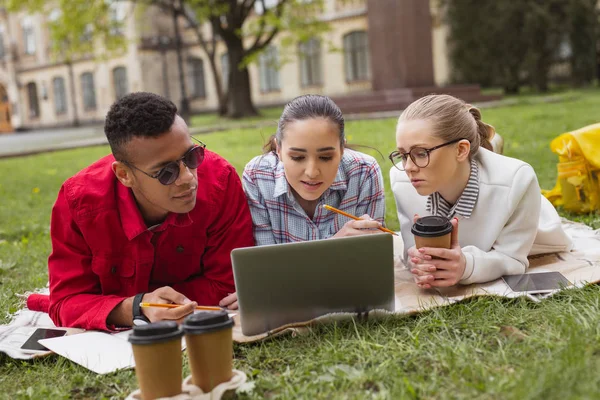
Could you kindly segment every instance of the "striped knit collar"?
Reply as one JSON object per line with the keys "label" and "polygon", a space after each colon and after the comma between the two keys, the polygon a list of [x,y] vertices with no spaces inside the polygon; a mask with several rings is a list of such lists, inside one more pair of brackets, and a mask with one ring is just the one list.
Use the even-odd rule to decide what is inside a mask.
{"label": "striped knit collar", "polygon": [[446,201],[437,191],[430,195],[428,197],[426,208],[432,215],[443,216],[451,219],[456,213],[466,218],[470,217],[476,204],[479,192],[479,185],[478,166],[476,161],[472,158],[470,176],[466,186],[458,200],[454,205],[453,205]]}

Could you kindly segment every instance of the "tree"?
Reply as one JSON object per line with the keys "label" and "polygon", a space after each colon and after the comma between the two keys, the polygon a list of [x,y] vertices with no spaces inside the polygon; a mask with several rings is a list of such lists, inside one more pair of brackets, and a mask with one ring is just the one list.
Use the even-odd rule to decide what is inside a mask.
{"label": "tree", "polygon": [[[248,70],[248,64],[256,59],[262,50],[271,44],[274,38],[284,32],[295,40],[303,41],[320,34],[328,29],[328,25],[317,18],[323,10],[323,0],[187,0],[188,8],[183,7],[182,14],[195,29],[201,45],[211,60],[211,67],[216,73],[216,65],[214,61],[215,37],[220,37],[226,45],[229,69],[227,78],[228,86],[226,92],[219,94],[219,98],[225,103],[228,117],[235,118],[256,115],[257,111],[251,98],[250,81]],[[209,46],[201,37],[200,26],[203,21],[209,22],[212,30],[212,42]],[[255,12],[256,6],[261,11]]]}
{"label": "tree", "polygon": [[442,0],[440,4],[443,8],[444,18],[450,29],[449,42],[449,54],[453,68],[453,80],[457,82],[476,82],[484,86],[501,85],[507,93],[517,93],[520,85],[522,64],[527,51],[526,43],[523,39],[524,17],[524,2],[507,2],[483,0]]}
{"label": "tree", "polygon": [[[251,97],[248,65],[284,31],[289,43],[306,40],[311,37],[319,35],[328,29],[328,25],[318,18],[323,9],[323,0],[130,0],[134,3],[147,6],[156,6],[172,15],[177,27],[183,18],[195,33],[197,42],[206,54],[214,77],[219,103],[219,112],[233,118],[239,118],[258,114]],[[69,54],[78,55],[89,52],[90,47],[77,40],[87,32],[95,39],[105,44],[107,50],[114,50],[125,45],[124,41],[118,42],[111,33],[116,22],[109,18],[110,4],[123,0],[57,0],[51,3],[41,0],[0,0],[11,10],[24,10],[47,13],[50,8],[56,7],[62,9],[61,29],[52,30],[52,36],[61,42],[66,37],[71,38]],[[223,79],[216,63],[217,42],[220,40],[226,45],[229,69],[227,80],[229,87],[223,88]],[[207,36],[203,30],[204,25],[209,25],[211,34]],[[182,80],[181,52],[178,54],[180,75]],[[176,44],[181,50],[181,43],[176,31]],[[181,81],[182,93],[185,93],[185,83]],[[187,102],[186,95],[182,101]]]}
{"label": "tree", "polygon": [[597,0],[571,0],[567,11],[569,24],[569,40],[571,44],[572,55],[571,60],[572,79],[575,86],[580,86],[591,83],[595,76],[597,66],[596,55],[596,43],[598,40],[598,21]]}
{"label": "tree", "polygon": [[573,50],[569,60],[572,66],[572,76],[575,82],[589,82],[593,73],[598,24],[595,0],[526,0],[514,1],[480,0],[439,0],[450,31],[448,38],[449,54],[453,68],[453,79],[458,82],[477,82],[485,86],[492,85],[501,85],[507,93],[516,93],[525,81],[540,91],[547,91],[551,65],[560,60],[560,47],[569,46]]}
{"label": "tree", "polygon": [[529,73],[529,81],[538,91],[545,92],[548,90],[548,82],[550,69],[557,59],[560,46],[566,36],[566,9],[568,4],[568,0],[530,0],[527,14],[525,20],[525,27],[524,31],[525,37],[528,42],[528,50],[526,60],[526,67]]}

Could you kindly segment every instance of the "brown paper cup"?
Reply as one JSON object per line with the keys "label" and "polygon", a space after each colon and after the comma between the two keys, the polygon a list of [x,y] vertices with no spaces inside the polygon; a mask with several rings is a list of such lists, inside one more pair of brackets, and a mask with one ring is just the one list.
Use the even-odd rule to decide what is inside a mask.
{"label": "brown paper cup", "polygon": [[205,393],[209,392],[216,386],[221,383],[229,381],[232,376],[233,362],[232,328],[224,330],[200,335],[186,335],[186,341],[193,383],[201,388]]}
{"label": "brown paper cup", "polygon": [[[182,331],[175,322],[164,321],[139,327],[134,327],[134,331],[130,337],[136,366],[135,371],[143,400],[151,400],[163,397],[171,397],[182,393],[182,360],[181,341]],[[141,332],[142,327],[150,327]]]}
{"label": "brown paper cup", "polygon": [[451,235],[453,227],[450,221],[446,217],[432,216],[427,216],[418,219],[412,226],[411,231],[414,236],[416,248],[426,247],[439,248],[451,248]]}
{"label": "brown paper cup", "polygon": [[183,326],[192,376],[192,382],[206,393],[210,392],[213,388],[221,383],[229,381],[233,374],[233,347],[232,332],[233,322],[224,311],[215,313],[197,313],[186,318]]}
{"label": "brown paper cup", "polygon": [[447,235],[436,237],[423,237],[414,235],[415,243],[416,248],[427,247],[438,248],[442,248],[451,249],[451,233],[445,234]]}

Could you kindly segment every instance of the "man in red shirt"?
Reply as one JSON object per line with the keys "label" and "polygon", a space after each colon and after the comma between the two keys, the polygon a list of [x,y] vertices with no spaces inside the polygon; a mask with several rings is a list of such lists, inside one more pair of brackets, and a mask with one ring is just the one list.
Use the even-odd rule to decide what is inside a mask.
{"label": "man in red shirt", "polygon": [[[252,221],[240,180],[233,167],[224,159],[192,141],[186,124],[171,101],[150,93],[132,93],[114,103],[106,116],[105,130],[112,152],[66,181],[60,191],[52,212],[51,228],[52,252],[49,259],[50,300],[49,313],[56,326],[111,330],[117,327],[164,319],[179,320],[193,311],[196,304],[235,306],[228,295],[235,292],[230,256],[231,249],[253,245]],[[139,302],[185,304],[177,308],[140,308]]]}

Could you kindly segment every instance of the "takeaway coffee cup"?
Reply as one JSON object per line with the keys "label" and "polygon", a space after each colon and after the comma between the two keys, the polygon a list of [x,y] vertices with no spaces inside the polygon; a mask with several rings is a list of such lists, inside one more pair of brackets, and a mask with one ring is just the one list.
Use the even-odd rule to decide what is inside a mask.
{"label": "takeaway coffee cup", "polygon": [[183,331],[175,321],[162,321],[145,325],[135,326],[129,340],[132,346],[136,365],[135,369],[143,400],[150,400],[165,397],[171,397],[182,393],[182,362],[181,339]]}
{"label": "takeaway coffee cup", "polygon": [[192,376],[192,383],[201,388],[203,392],[207,393],[221,383],[229,381],[232,377],[232,367],[233,352],[232,329],[234,323],[225,310],[217,312],[198,312],[187,317],[184,321],[183,326]]}
{"label": "takeaway coffee cup", "polygon": [[451,248],[451,234],[453,227],[449,219],[444,217],[436,216],[426,216],[418,219],[412,226],[411,231],[414,236],[416,248],[426,247],[443,248]]}

